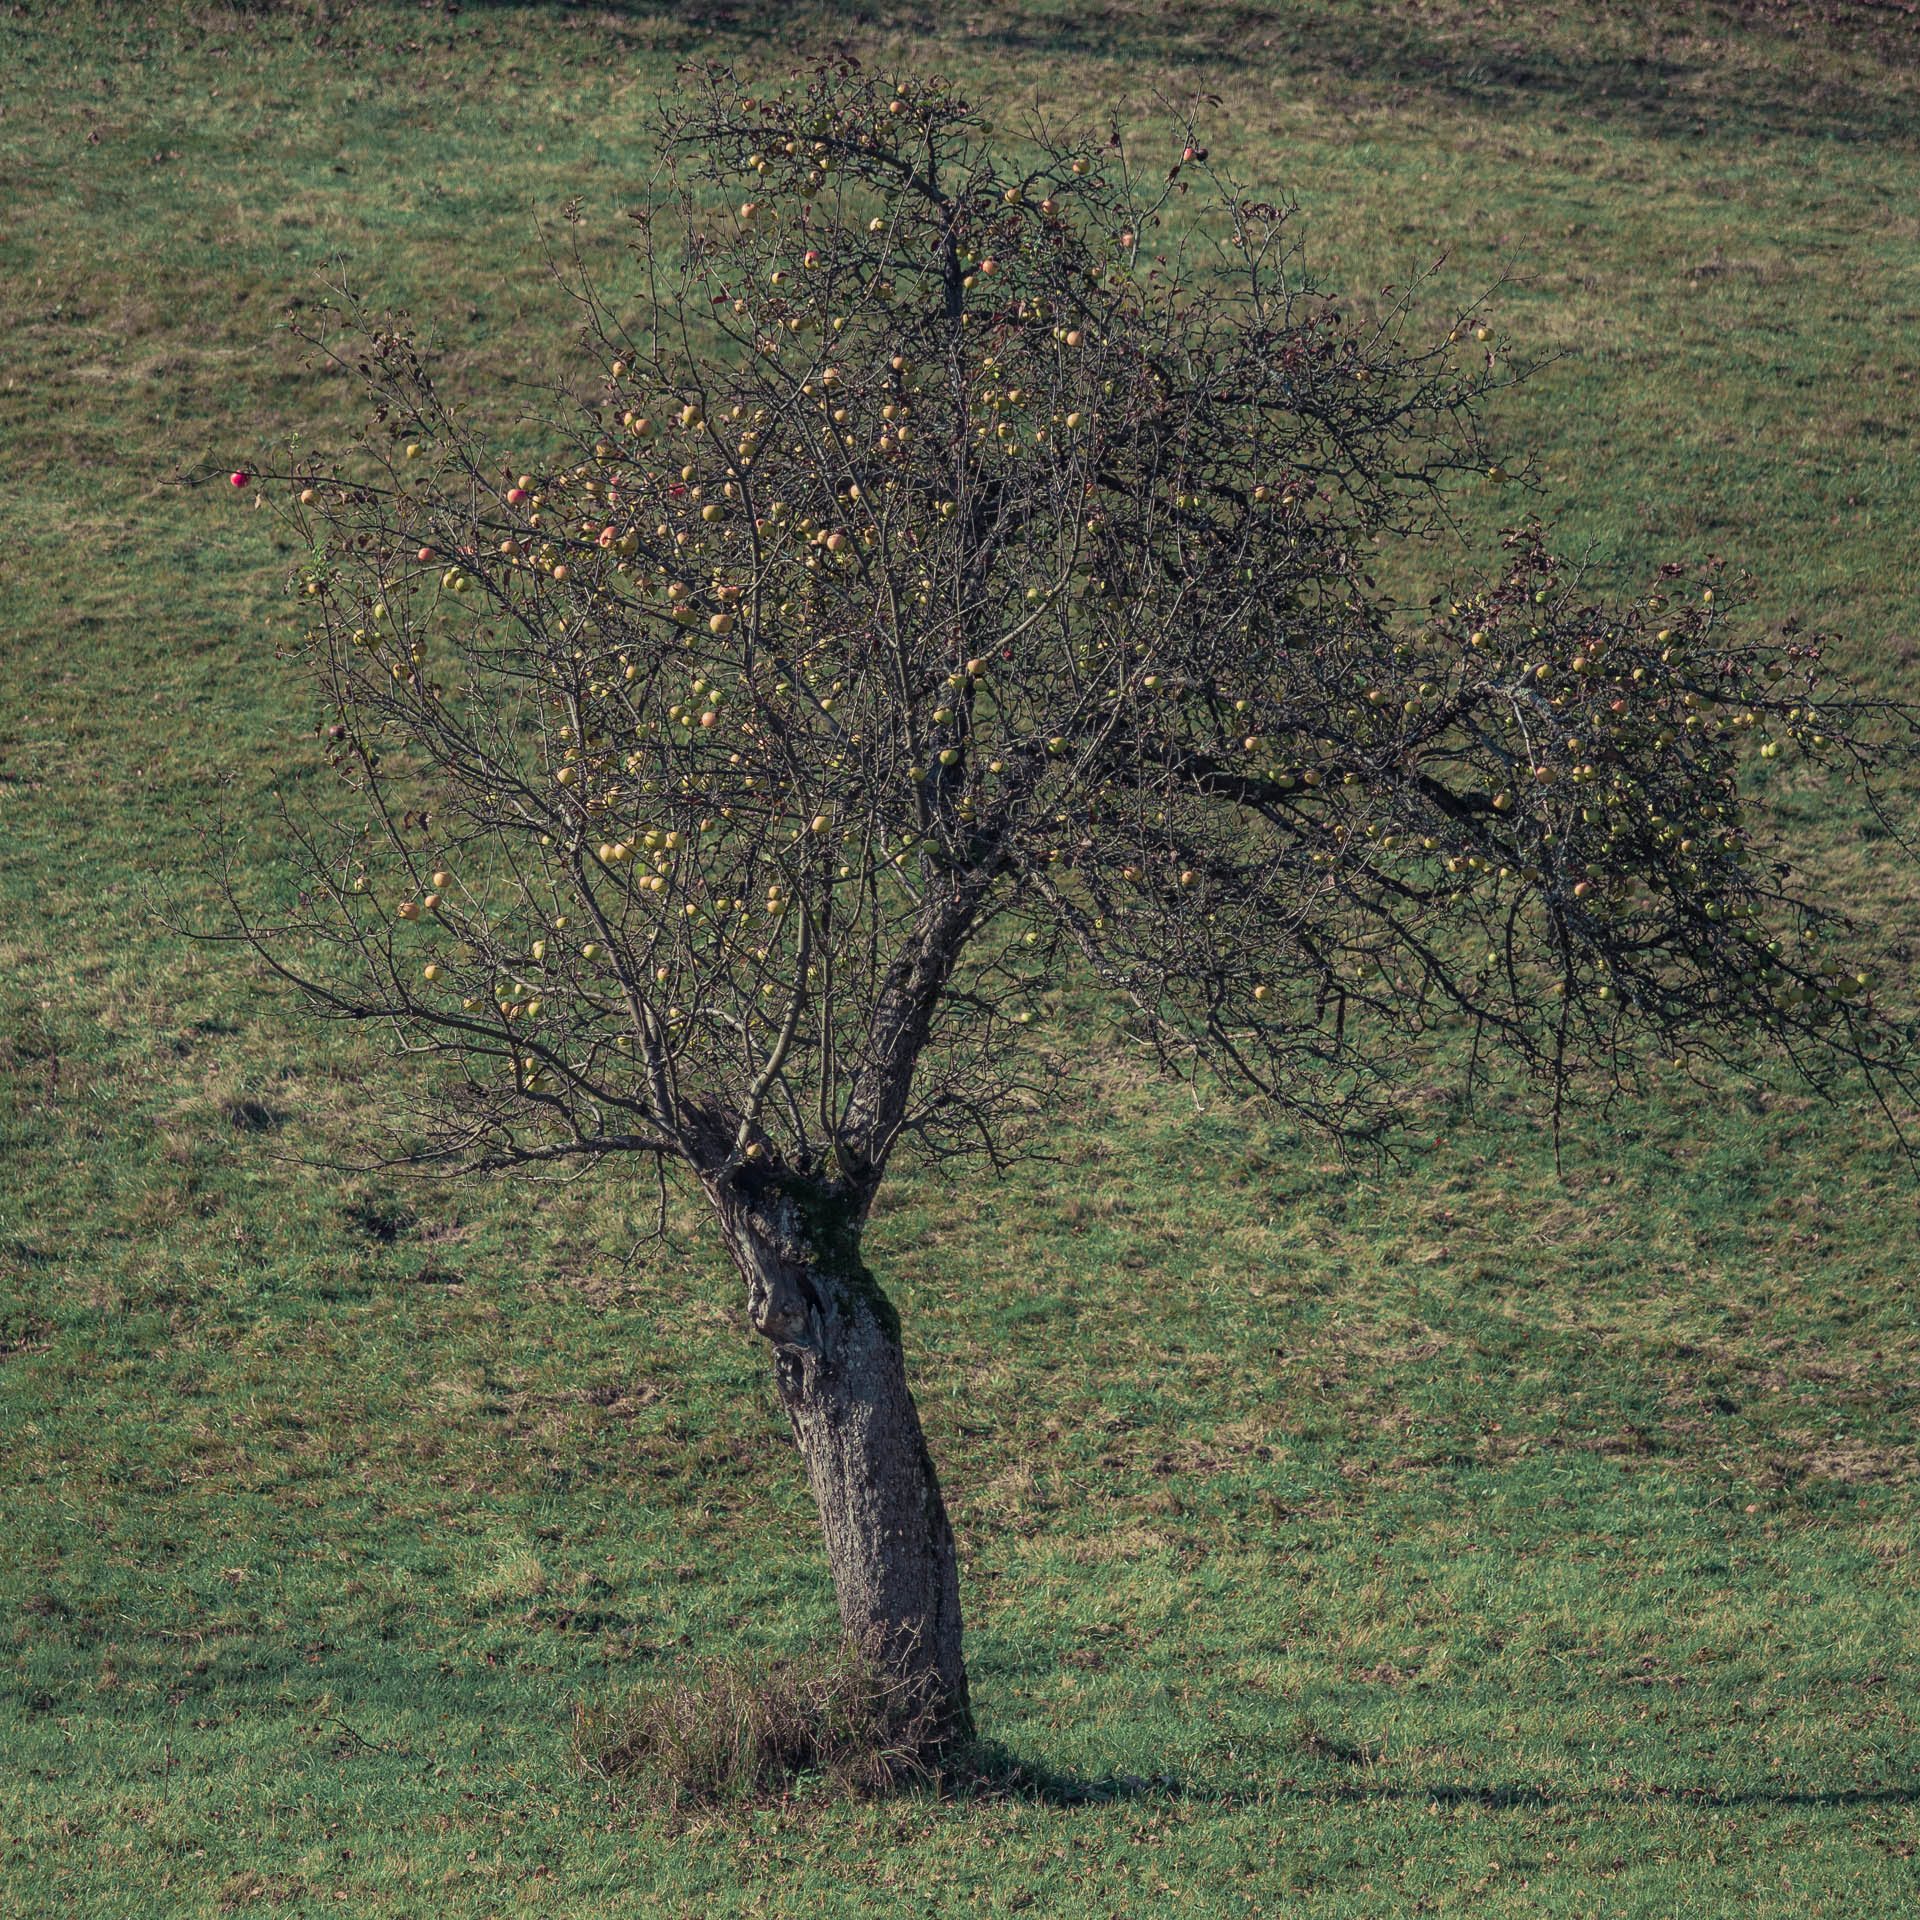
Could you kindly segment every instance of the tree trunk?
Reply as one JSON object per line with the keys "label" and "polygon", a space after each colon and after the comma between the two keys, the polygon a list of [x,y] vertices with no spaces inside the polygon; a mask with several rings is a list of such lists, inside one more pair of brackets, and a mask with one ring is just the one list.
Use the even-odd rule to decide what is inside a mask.
{"label": "tree trunk", "polygon": [[971,1733],[954,1538],[906,1376],[897,1314],[860,1258],[860,1204],[851,1194],[791,1175],[748,1168],[711,1193],[729,1250],[746,1282],[750,1322],[774,1348],[777,1385],[815,1496],[842,1621],[847,1632],[902,1678],[935,1711],[942,1739]]}

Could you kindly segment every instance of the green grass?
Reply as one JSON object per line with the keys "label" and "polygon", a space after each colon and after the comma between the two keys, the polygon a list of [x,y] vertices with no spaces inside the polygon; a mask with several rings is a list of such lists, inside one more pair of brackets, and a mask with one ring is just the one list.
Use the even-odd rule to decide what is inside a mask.
{"label": "green grass", "polygon": [[[1061,1157],[998,1181],[904,1172],[874,1227],[961,1530],[977,1701],[998,1784],[865,1806],[811,1800],[676,1831],[572,1769],[569,1713],[687,1657],[793,1651],[832,1629],[810,1503],[732,1285],[688,1211],[670,1257],[646,1251],[647,1187],[410,1189],[332,1169],[393,1083],[376,1051],[298,1023],[262,977],[153,917],[208,899],[207,818],[317,777],[312,699],[280,662],[285,555],[227,489],[171,484],[299,433],[336,442],[352,401],[277,326],[331,271],[444,323],[453,377],[492,397],[562,340],[535,228],[580,192],[599,248],[645,173],[644,106],[683,56],[783,57],[754,17],[558,9],[115,10],[32,5],[0,19],[0,381],[8,533],[0,577],[0,1326],[1,1914],[834,1914],[1905,1915],[1920,1901],[1914,1501],[1920,1336],[1915,1188],[1877,1122],[1751,1089],[1662,1085],[1646,1103],[1577,1122],[1559,1176],[1537,1112],[1508,1095],[1463,1110],[1443,1055],[1395,1170],[1347,1174],[1230,1104],[1202,1113],[1144,1080],[1104,1030],[1067,1032]],[[1518,344],[1561,354],[1496,417],[1570,541],[1627,585],[1660,559],[1722,553],[1755,571],[1760,614],[1830,627],[1869,682],[1901,685],[1913,660],[1920,208],[1912,23],[1886,10],[1823,26],[1803,10],[1332,5],[817,11],[784,26],[1061,108],[1213,92],[1214,146],[1262,189],[1296,191],[1319,265],[1365,295],[1447,250],[1436,298],[1486,287]],[[1796,828],[1905,960],[1913,900],[1809,805]],[[1482,541],[1516,497],[1463,497],[1468,537]]]}

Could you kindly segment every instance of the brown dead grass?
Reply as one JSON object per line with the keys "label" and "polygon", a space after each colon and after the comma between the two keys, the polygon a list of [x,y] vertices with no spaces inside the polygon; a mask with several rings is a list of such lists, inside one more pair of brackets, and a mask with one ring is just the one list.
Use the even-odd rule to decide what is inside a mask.
{"label": "brown dead grass", "polygon": [[884,1796],[931,1777],[944,1720],[926,1687],[903,1679],[851,1640],[833,1654],[767,1662],[710,1660],[691,1664],[614,1703],[576,1707],[572,1735],[574,1757],[584,1772],[607,1783],[633,1786],[647,1804],[667,1814],[784,1800],[798,1793],[829,1799]]}

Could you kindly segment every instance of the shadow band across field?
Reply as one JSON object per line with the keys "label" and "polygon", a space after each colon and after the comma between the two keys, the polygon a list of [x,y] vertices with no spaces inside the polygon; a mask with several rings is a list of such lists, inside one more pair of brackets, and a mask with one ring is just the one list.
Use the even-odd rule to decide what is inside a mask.
{"label": "shadow band across field", "polygon": [[[1854,0],[1816,12],[1778,0],[1748,0],[1737,21],[1749,44],[1776,57],[1737,66],[1715,58],[1711,33],[1729,28],[1723,10],[1673,5],[1650,51],[1629,43],[1639,22],[1626,6],[1593,6],[1589,32],[1572,40],[1525,32],[1523,22],[1492,23],[1463,4],[1416,20],[1397,10],[1352,3],[1310,9],[1190,0],[1183,4],[1069,6],[1014,0],[970,17],[964,32],[973,52],[1016,59],[1092,59],[1143,69],[1203,62],[1215,78],[1289,71],[1316,86],[1479,113],[1565,112],[1655,139],[1817,137],[1846,143],[1908,138],[1920,130],[1920,105],[1827,76],[1812,89],[1796,78],[1793,49],[1811,28],[1866,55],[1881,75],[1920,69],[1920,25],[1904,0]],[[875,26],[871,8],[844,0],[819,0],[802,10],[753,0],[706,0],[679,12],[682,28],[785,48],[799,36],[823,47],[858,44]],[[925,4],[890,16],[889,26],[933,37],[943,26],[937,9]],[[658,10],[636,1],[600,11],[638,32],[657,23]],[[478,0],[488,12],[557,11],[548,0]]]}

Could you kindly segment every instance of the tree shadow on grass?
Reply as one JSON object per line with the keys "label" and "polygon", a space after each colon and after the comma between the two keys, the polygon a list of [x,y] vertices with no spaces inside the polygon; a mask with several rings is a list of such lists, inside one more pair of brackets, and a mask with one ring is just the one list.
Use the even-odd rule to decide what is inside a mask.
{"label": "tree shadow on grass", "polygon": [[[1021,1756],[997,1741],[982,1739],[950,1757],[937,1774],[940,1789],[957,1797],[1019,1799],[1054,1808],[1066,1808],[1153,1797],[1193,1797],[1174,1774],[1159,1774],[1147,1778],[1121,1770],[1094,1777],[1052,1767],[1043,1761]],[[1204,1793],[1198,1797],[1213,1800],[1222,1796]]]}
{"label": "tree shadow on grass", "polygon": [[[1516,1782],[1383,1782],[1344,1780],[1323,1773],[1311,1778],[1286,1775],[1265,1782],[1212,1786],[1167,1772],[1145,1777],[1118,1770],[1098,1775],[1058,1769],[992,1741],[980,1741],[940,1774],[941,1789],[965,1797],[1018,1798],[1056,1810],[1159,1798],[1228,1809],[1285,1801],[1321,1804],[1409,1804],[1447,1808],[1471,1806],[1487,1810],[1570,1808],[1640,1808],[1659,1803],[1687,1809],[1804,1810],[1920,1806],[1920,1784],[1805,1788],[1721,1788],[1640,1782],[1596,1788],[1563,1789]],[[1364,1748],[1334,1748],[1325,1757],[1351,1764],[1368,1765],[1374,1757]]]}

